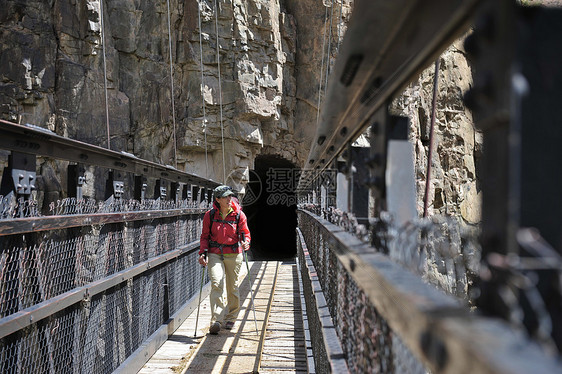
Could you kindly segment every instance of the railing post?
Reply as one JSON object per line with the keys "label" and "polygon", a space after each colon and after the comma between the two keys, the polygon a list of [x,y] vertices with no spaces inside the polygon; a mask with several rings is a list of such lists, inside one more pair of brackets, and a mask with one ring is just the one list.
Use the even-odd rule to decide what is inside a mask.
{"label": "railing post", "polygon": [[179,182],[173,182],[171,183],[170,192],[171,194],[170,199],[174,199],[175,203],[179,203],[181,200],[182,187],[183,183]]}
{"label": "railing post", "polygon": [[191,199],[194,203],[195,202],[198,200],[198,196],[199,188],[197,185],[192,184],[191,187]]}
{"label": "railing post", "polygon": [[416,203],[415,176],[413,153],[413,149],[412,145],[408,139],[409,129],[409,118],[405,117],[392,116],[390,119],[390,128],[388,129],[387,156],[385,175],[388,177],[386,181],[386,205],[396,227],[401,227],[408,222],[418,218]]}
{"label": "railing post", "polygon": [[189,184],[185,183],[184,182],[181,186],[181,200],[187,200],[188,198],[188,194]]}
{"label": "railing post", "polygon": [[73,164],[68,166],[67,186],[67,190],[70,197],[74,197],[78,200],[83,200],[83,186],[86,180],[85,177],[85,169],[83,164]]}
{"label": "railing post", "polygon": [[370,170],[370,177],[367,183],[375,200],[374,205],[373,217],[379,217],[381,212],[386,210],[386,179],[385,175],[386,169],[386,124],[388,120],[388,113],[386,105],[385,108],[378,111],[371,120],[370,133],[370,155],[367,164]]}
{"label": "railing post", "polygon": [[[501,317],[526,330],[549,348],[555,343],[558,352],[562,351],[562,298],[560,287],[562,273],[558,264],[562,247],[560,228],[562,201],[560,194],[562,180],[558,168],[562,153],[558,145],[562,134],[560,123],[561,111],[560,107],[562,76],[559,69],[551,68],[562,64],[562,53],[550,46],[559,43],[562,30],[562,12],[555,8],[517,6],[515,1],[486,2],[480,9],[473,32],[465,41],[465,48],[474,68],[474,85],[465,95],[465,103],[472,111],[475,124],[483,134],[483,154],[480,162],[482,199],[481,272],[476,303],[483,313]],[[540,263],[540,266],[521,266],[525,263]],[[522,285],[518,279],[534,279]],[[536,233],[530,235],[530,226]]]}
{"label": "railing post", "polygon": [[147,179],[146,177],[139,175],[135,175],[134,180],[134,199],[139,200],[137,201],[142,201],[146,199]]}
{"label": "railing post", "polygon": [[165,180],[163,179],[158,179],[155,184],[154,195],[154,199],[157,199],[166,200],[167,194],[167,184]]}

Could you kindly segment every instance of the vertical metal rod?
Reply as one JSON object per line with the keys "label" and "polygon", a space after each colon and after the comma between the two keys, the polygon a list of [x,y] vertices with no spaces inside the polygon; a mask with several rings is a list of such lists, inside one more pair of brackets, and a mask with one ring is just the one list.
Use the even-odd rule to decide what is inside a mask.
{"label": "vertical metal rod", "polygon": [[507,253],[518,254],[518,245],[515,240],[516,233],[519,229],[519,225],[521,221],[521,196],[522,174],[521,164],[522,162],[522,112],[523,98],[529,91],[529,84],[524,76],[518,72],[514,72],[511,77],[511,82],[510,98],[511,118],[508,139],[508,147],[509,153],[508,166],[509,174],[508,178],[509,188],[509,192],[507,198],[508,202],[507,207],[509,220],[507,220],[508,240]]}
{"label": "vertical metal rod", "polygon": [[343,1],[345,0],[340,0],[340,10],[338,28],[337,52],[339,56],[339,51],[341,40],[341,35],[342,21],[343,15],[342,17],[343,9]]}
{"label": "vertical metal rod", "polygon": [[107,71],[106,62],[105,39],[104,23],[103,10],[103,0],[100,0],[100,17],[101,25],[102,47],[103,60],[104,80],[104,84],[105,106],[106,124],[107,142],[107,149],[111,149],[110,140],[110,134],[109,115],[108,106],[107,83]]}
{"label": "vertical metal rod", "polygon": [[170,72],[171,90],[171,103],[172,109],[173,131],[174,153],[174,158],[175,166],[177,169],[177,149],[176,128],[175,113],[174,96],[173,69],[172,47],[171,36],[170,4],[169,0],[167,0],[168,29],[169,49]]}
{"label": "vertical metal rod", "polygon": [[221,134],[222,151],[223,167],[223,184],[226,184],[226,172],[225,157],[224,134],[223,120],[222,101],[222,90],[221,81],[220,58],[219,32],[218,29],[218,14],[219,10],[217,1],[215,0],[215,11],[216,11],[215,15],[216,41],[216,47],[217,51],[216,53],[218,73],[219,97],[220,116]]}
{"label": "vertical metal rod", "polygon": [[328,80],[331,68],[331,60],[330,62],[331,49],[333,18],[334,0],[331,0],[330,20],[328,38],[328,45],[326,61],[326,72],[324,89],[327,91],[327,88]]}
{"label": "vertical metal rod", "polygon": [[207,127],[206,110],[204,94],[203,87],[204,82],[203,59],[202,54],[203,56],[202,39],[202,25],[201,20],[202,6],[202,2],[203,1],[199,0],[198,5],[198,18],[199,30],[200,52],[200,58],[201,80],[201,88],[202,104],[203,116],[204,130],[205,152],[205,177],[207,178],[209,177],[208,172],[208,157],[207,134]]}
{"label": "vertical metal rod", "polygon": [[196,322],[195,326],[194,337],[198,336],[197,335],[197,331],[199,315],[201,302],[202,295],[202,291],[205,273],[207,268],[206,265],[203,269],[201,279],[199,296],[199,300],[196,318]]}
{"label": "vertical metal rod", "polygon": [[347,163],[347,173],[346,180],[348,185],[347,192],[347,212],[352,213],[353,211],[353,192],[354,180],[353,165],[352,142],[348,142],[347,146],[347,150],[348,156],[346,161]]}
{"label": "vertical metal rod", "polygon": [[327,21],[328,11],[327,6],[325,12],[324,33],[322,51],[322,59],[320,76],[319,83],[318,98],[316,123],[318,127],[320,109],[321,98],[322,86],[323,77],[324,61],[324,54],[326,39],[326,33]]}
{"label": "vertical metal rod", "polygon": [[434,84],[433,87],[432,107],[429,140],[428,159],[427,164],[426,183],[425,187],[424,202],[424,208],[423,217],[427,217],[428,211],[428,207],[429,191],[431,180],[431,170],[433,150],[433,144],[434,126],[436,114],[436,104],[438,87],[438,83],[440,62],[440,58],[439,56],[435,62]]}

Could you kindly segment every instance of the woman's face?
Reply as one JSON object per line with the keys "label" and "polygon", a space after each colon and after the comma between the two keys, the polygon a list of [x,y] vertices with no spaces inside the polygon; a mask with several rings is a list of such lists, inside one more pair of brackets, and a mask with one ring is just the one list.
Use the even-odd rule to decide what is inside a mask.
{"label": "woman's face", "polygon": [[218,198],[217,199],[221,208],[228,208],[230,205],[232,196],[230,194],[229,196]]}

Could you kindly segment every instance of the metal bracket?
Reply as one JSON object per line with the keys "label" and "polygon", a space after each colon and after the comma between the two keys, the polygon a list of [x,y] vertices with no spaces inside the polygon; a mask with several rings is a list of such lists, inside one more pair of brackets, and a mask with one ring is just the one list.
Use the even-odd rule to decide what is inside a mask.
{"label": "metal bracket", "polygon": [[113,194],[115,198],[119,198],[123,197],[124,193],[124,182],[122,181],[113,181]]}
{"label": "metal bracket", "polygon": [[124,187],[123,174],[119,171],[110,170],[109,174],[108,179],[106,183],[106,200],[111,196],[117,199],[123,198],[124,194]]}
{"label": "metal bracket", "polygon": [[1,189],[1,194],[6,195],[13,190],[17,195],[28,197],[35,188],[36,176],[36,155],[14,152],[12,152],[8,160],[8,167],[4,170],[3,175]]}

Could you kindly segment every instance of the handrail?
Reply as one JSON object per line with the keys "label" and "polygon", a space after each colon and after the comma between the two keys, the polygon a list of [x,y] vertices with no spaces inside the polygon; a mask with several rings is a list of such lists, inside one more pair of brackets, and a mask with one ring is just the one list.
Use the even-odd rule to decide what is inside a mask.
{"label": "handrail", "polygon": [[219,185],[220,183],[192,174],[181,171],[169,165],[164,166],[157,163],[141,159],[131,154],[113,151],[97,146],[60,136],[49,130],[34,126],[21,125],[0,119],[0,149],[4,149],[19,152],[44,156],[79,163],[86,163],[110,169],[120,170],[142,176],[178,182],[192,183],[207,188],[213,188]]}
{"label": "handrail", "polygon": [[[0,261],[1,306],[0,311],[0,336],[3,358],[0,371],[24,367],[29,371],[61,371],[70,354],[73,367],[88,371],[109,373],[146,344],[152,344],[153,333],[169,329],[170,316],[185,315],[197,290],[188,279],[201,273],[196,254],[203,215],[209,202],[208,190],[218,186],[218,182],[139,158],[129,153],[113,151],[58,135],[46,129],[31,125],[22,125],[0,120],[0,149],[12,152],[3,176],[12,178],[16,189],[9,191],[4,179],[0,199],[0,238],[3,244]],[[70,162],[67,188],[54,201],[52,196],[41,196],[43,184],[35,184],[39,190],[35,194],[33,185],[39,157]],[[83,196],[84,170],[93,170],[95,179],[107,177],[105,196]],[[96,357],[97,342],[90,339],[94,335],[102,341],[110,356]],[[134,177],[134,199],[124,192],[124,184]],[[154,198],[145,197],[146,186],[154,181]],[[23,347],[38,347],[40,353],[21,350],[16,356],[10,353]],[[124,311],[121,317],[109,324],[104,319]],[[23,174],[26,180],[19,184],[15,179]],[[64,335],[67,344],[57,344]]]}
{"label": "handrail", "polygon": [[167,218],[181,216],[203,215],[207,209],[191,209],[153,210],[149,210],[130,212],[102,213],[92,214],[58,215],[49,216],[0,220],[0,237],[8,235],[21,234],[25,233],[68,228],[135,221],[141,220]]}

